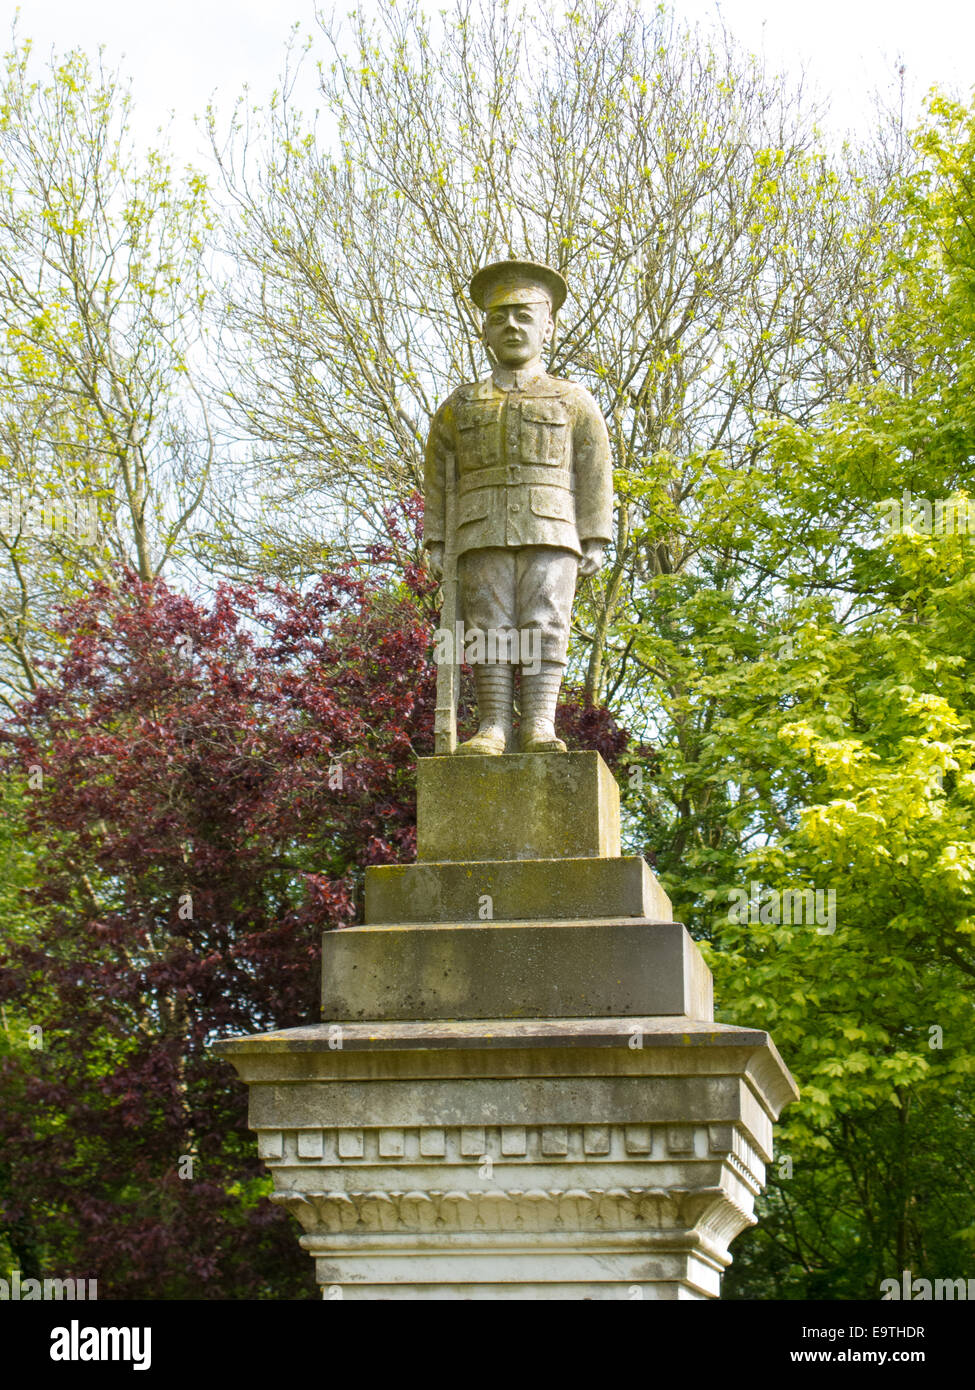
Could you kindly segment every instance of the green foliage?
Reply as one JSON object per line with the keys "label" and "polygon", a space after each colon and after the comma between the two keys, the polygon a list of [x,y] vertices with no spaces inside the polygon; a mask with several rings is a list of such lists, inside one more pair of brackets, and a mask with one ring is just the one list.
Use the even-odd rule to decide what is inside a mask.
{"label": "green foliage", "polygon": [[890,192],[904,234],[886,259],[885,284],[901,306],[885,331],[884,352],[903,359],[900,376],[852,389],[810,426],[771,418],[765,426],[769,467],[747,472],[716,465],[708,485],[710,549],[688,574],[663,577],[625,637],[651,678],[649,701],[658,736],[651,796],[634,806],[637,828],[714,969],[722,1018],[769,1029],[801,1086],[802,1100],[784,1115],[777,1141],[792,1173],[774,1167],[758,1228],[737,1243],[729,1296],[877,1298],[880,1280],[909,1266],[916,1274],[950,1278],[971,1272],[975,1199],[968,1160],[975,1120],[972,991],[975,968],[975,653],[970,636],[975,557],[975,508],[969,509],[975,442],[970,373],[975,205],[968,172],[975,114],[938,100],[916,146],[924,160]]}
{"label": "green foliage", "polygon": [[18,44],[16,34],[0,71],[0,684],[24,694],[43,682],[41,659],[52,652],[53,607],[126,563],[147,580],[184,546],[186,530],[206,491],[215,451],[210,413],[195,380],[205,302],[204,251],[209,229],[208,188],[198,173],[177,178],[157,150],[139,156],[130,138],[131,98],[118,77],[76,50],[53,62],[48,72],[37,78],[29,43]]}
{"label": "green foliage", "polygon": [[[127,136],[128,98],[114,77],[72,53],[35,81],[24,45],[7,56],[0,107],[0,449],[6,487],[53,501],[70,490],[97,497],[116,518],[96,547],[3,532],[2,639],[19,689],[41,684],[51,608],[126,557],[146,580],[193,542],[199,577],[259,572],[306,580],[334,550],[361,552],[379,534],[407,573],[416,548],[388,534],[388,505],[416,489],[428,416],[452,386],[485,370],[465,280],[477,264],[512,251],[552,262],[571,282],[550,367],[593,388],[611,425],[619,503],[611,564],[577,596],[572,673],[645,739],[641,779],[626,779],[631,847],[648,856],[712,964],[722,1018],[769,1029],[803,1091],[783,1119],[756,1230],[738,1239],[725,1293],[733,1297],[876,1298],[880,1279],[906,1268],[939,1278],[972,1273],[975,1203],[968,1156],[973,1141],[972,978],[975,973],[975,652],[971,638],[975,538],[957,524],[975,493],[975,112],[936,96],[913,143],[870,151],[824,149],[811,112],[730,44],[701,40],[658,10],[584,0],[562,21],[499,3],[428,19],[410,2],[330,33],[323,92],[338,135],[329,143],[292,106],[287,82],[267,113],[238,108],[228,140],[211,112],[225,262],[220,387],[202,389],[204,270],[214,216],[205,177],[174,178],[162,155],[136,160]],[[39,929],[28,887],[36,870],[20,812],[30,785],[2,787],[0,911],[15,942]],[[222,392],[247,453],[208,498]],[[0,1050],[26,1046],[28,1020],[6,1005]],[[107,1053],[92,1061],[106,1076],[125,1059]],[[189,524],[205,504],[211,526],[191,537]]]}

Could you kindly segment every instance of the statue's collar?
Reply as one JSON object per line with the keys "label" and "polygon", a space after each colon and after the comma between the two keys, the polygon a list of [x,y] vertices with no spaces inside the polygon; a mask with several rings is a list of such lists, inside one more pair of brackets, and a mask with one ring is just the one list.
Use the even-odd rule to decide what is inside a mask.
{"label": "statue's collar", "polygon": [[544,367],[537,362],[522,369],[511,369],[500,364],[496,364],[492,370],[492,379],[495,387],[502,391],[523,390],[537,379],[546,375]]}

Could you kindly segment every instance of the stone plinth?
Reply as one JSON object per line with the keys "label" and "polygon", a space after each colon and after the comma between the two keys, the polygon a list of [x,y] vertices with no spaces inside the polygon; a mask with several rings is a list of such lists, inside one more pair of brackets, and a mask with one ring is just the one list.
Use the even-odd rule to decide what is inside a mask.
{"label": "stone plinth", "polygon": [[672,921],[672,908],[667,896],[641,857],[621,856],[619,794],[615,781],[598,752],[576,752],[567,754],[421,758],[418,768],[417,864],[372,866],[365,873],[365,924],[372,925],[442,924],[627,918]]}
{"label": "stone plinth", "polygon": [[620,856],[620,797],[614,778],[598,753],[582,751],[563,754],[443,757],[419,759],[417,794],[417,858],[420,863],[454,861],[607,858]]}
{"label": "stone plinth", "polygon": [[480,926],[360,927],[323,934],[323,1016],[325,1020],[422,1020],[450,1018],[527,1018],[674,1015],[709,1021],[713,1016],[711,974],[683,925],[672,922],[652,922],[638,918],[630,921],[557,923],[526,922]]}
{"label": "stone plinth", "polygon": [[697,1299],[717,1296],[731,1239],[754,1221],[753,1205],[771,1155],[773,1122],[796,1089],[765,1032],[677,1018],[626,1019],[321,1025],[216,1044],[250,1086],[250,1122],[275,1185],[272,1199],[296,1215],[324,1292],[339,1288],[344,1298],[419,1299]]}

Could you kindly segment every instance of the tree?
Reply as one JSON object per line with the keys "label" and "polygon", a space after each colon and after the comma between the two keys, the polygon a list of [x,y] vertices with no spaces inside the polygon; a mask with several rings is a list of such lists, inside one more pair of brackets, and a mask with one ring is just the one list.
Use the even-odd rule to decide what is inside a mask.
{"label": "tree", "polygon": [[34,778],[23,811],[36,871],[25,899],[35,917],[30,931],[12,929],[22,912],[5,921],[0,990],[12,1043],[3,1056],[4,1227],[21,1268],[89,1271],[107,1297],[241,1297],[310,1289],[312,1276],[285,1219],[257,1200],[267,1189],[245,1121],[245,1098],[230,1069],[208,1054],[214,1036],[304,1023],[318,1016],[319,933],[354,917],[353,885],[365,864],[409,857],[415,841],[413,767],[417,752],[432,744],[433,677],[419,609],[423,586],[383,594],[349,571],[325,577],[304,597],[284,590],[222,590],[209,608],[132,573],[67,609],[58,628],[66,655],[6,733],[5,773]]}
{"label": "tree", "polygon": [[[211,136],[231,214],[223,232],[234,270],[225,287],[227,376],[236,420],[254,441],[254,486],[278,521],[276,533],[224,519],[237,538],[219,561],[235,572],[270,565],[297,576],[318,564],[323,544],[357,546],[379,527],[385,498],[418,489],[424,437],[434,408],[459,381],[484,374],[479,318],[465,287],[474,267],[511,253],[547,261],[565,273],[573,294],[552,347],[551,370],[591,386],[612,428],[618,500],[615,552],[603,576],[580,596],[574,659],[592,702],[609,690],[630,700],[643,677],[613,625],[620,604],[632,610],[650,574],[684,572],[709,542],[706,487],[717,463],[746,472],[762,467],[755,420],[770,408],[804,419],[846,384],[868,373],[875,356],[872,274],[879,247],[871,190],[854,162],[828,159],[798,98],[727,44],[681,28],[661,10],[587,0],[558,21],[544,12],[518,16],[501,0],[476,12],[464,3],[434,25],[412,3],[383,7],[373,25],[360,16],[349,35],[327,28],[321,91],[338,136],[326,145],[292,104],[288,81],[266,117],[241,105],[228,137],[211,112]],[[299,529],[296,510],[315,519]]]}
{"label": "tree", "polygon": [[[303,594],[277,586],[223,586],[209,605],[130,573],[65,609],[57,630],[64,655],[4,732],[1,785],[20,821],[9,844],[0,968],[2,1111],[0,1115],[0,1230],[16,1267],[33,1276],[70,1271],[99,1279],[99,1297],[279,1297],[310,1292],[313,1271],[286,1219],[264,1200],[270,1188],[246,1125],[246,1089],[207,1049],[214,1037],[305,1024],[319,1017],[320,933],[354,921],[365,865],[409,860],[415,853],[415,767],[417,755],[432,752],[435,679],[428,636],[432,585],[420,569],[395,580],[390,550],[372,552],[372,578],[355,565],[324,575]],[[566,709],[566,734],[615,758],[627,740],[605,712],[577,704]]]}
{"label": "tree", "polygon": [[[576,293],[553,346],[551,369],[592,387],[612,427],[619,506],[611,565],[579,595],[572,670],[583,689],[563,712],[563,727],[624,767],[630,845],[650,858],[713,966],[723,1017],[771,1029],[804,1093],[785,1118],[759,1227],[737,1243],[729,1296],[876,1297],[886,1275],[968,1273],[975,1219],[966,1155],[971,1140],[972,804],[971,536],[956,525],[972,493],[975,117],[940,98],[913,146],[898,137],[870,152],[825,150],[806,105],[733,48],[630,6],[587,0],[564,19],[517,17],[500,1],[429,22],[410,4],[327,36],[322,88],[338,137],[328,145],[293,107],[288,80],[267,118],[242,107],[226,142],[210,117],[225,197],[224,386],[253,458],[196,505],[211,534],[187,520],[172,543],[217,573],[286,577],[298,587],[230,585],[207,607],[156,582],[167,518],[140,509],[157,541],[147,568],[128,536],[90,562],[99,587],[50,632],[56,664],[42,666],[30,629],[56,589],[71,591],[83,562],[65,548],[10,552],[9,645],[32,697],[16,727],[5,793],[14,823],[2,976],[8,1171],[0,1170],[8,1242],[24,1268],[50,1258],[97,1269],[115,1292],[265,1291],[254,1270],[279,1270],[278,1287],[307,1288],[289,1230],[269,1218],[237,1088],[203,1054],[211,1033],[307,1021],[313,995],[317,930],[347,921],[363,865],[412,855],[412,759],[431,744],[430,584],[419,568],[415,498],[428,416],[454,384],[484,371],[466,281],[473,266],[514,251],[558,265]],[[124,471],[97,401],[114,402],[109,352],[101,397],[81,390],[85,316],[59,288],[37,318],[14,277],[7,304],[5,452],[51,496],[83,458],[87,486],[127,496]],[[150,325],[121,363],[149,371],[158,293],[143,299],[133,270],[132,321]],[[9,194],[7,247],[47,246],[27,217]],[[87,98],[56,75],[61,126],[73,134]],[[160,399],[182,410],[181,373],[159,372]],[[101,1218],[118,1206],[126,1238],[114,1250]],[[174,1153],[197,1163],[195,1184],[173,1179]],[[88,245],[67,216],[51,245]],[[158,443],[158,409],[147,407],[137,426]],[[120,582],[111,562],[125,554],[142,576]],[[131,1252],[141,1241],[153,1252],[142,1275]],[[30,1052],[34,1018],[52,1047]]]}
{"label": "tree", "polygon": [[630,633],[637,654],[658,651],[661,633],[670,641],[663,664],[683,672],[673,736],[657,745],[655,783],[643,809],[643,831],[679,910],[704,939],[724,1017],[769,1027],[801,1084],[802,1101],[786,1115],[778,1137],[785,1168],[774,1168],[758,1228],[740,1241],[727,1292],[743,1296],[877,1298],[881,1280],[909,1267],[919,1277],[963,1276],[971,1266],[975,1201],[967,1160],[975,1114],[972,1074],[973,884],[975,880],[972,659],[968,610],[974,577],[970,497],[975,448],[969,343],[975,294],[971,168],[974,113],[938,100],[916,142],[920,164],[891,189],[892,213],[903,229],[885,261],[885,292],[899,304],[880,349],[901,370],[853,389],[811,426],[769,421],[766,474],[725,479],[729,526],[747,527],[748,561],[728,569],[724,591],[692,575],[675,581]]}
{"label": "tree", "polygon": [[6,660],[2,675],[8,690],[23,693],[37,687],[40,657],[51,648],[44,635],[52,604],[129,564],[146,583],[178,552],[207,488],[215,457],[214,425],[198,376],[205,293],[203,274],[208,225],[206,183],[197,173],[175,178],[163,154],[151,150],[140,162],[133,152],[130,130],[131,100],[117,76],[77,51],[53,61],[45,78],[32,78],[30,43],[18,44],[15,31],[0,89],[0,456],[3,493],[0,516],[0,636]]}

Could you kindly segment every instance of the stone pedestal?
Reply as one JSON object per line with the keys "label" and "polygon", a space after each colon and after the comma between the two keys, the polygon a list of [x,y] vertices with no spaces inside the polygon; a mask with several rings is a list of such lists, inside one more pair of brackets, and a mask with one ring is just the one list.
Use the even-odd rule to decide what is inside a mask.
{"label": "stone pedestal", "polygon": [[487,926],[364,927],[329,934],[324,945],[323,1018],[337,1020],[402,1020],[672,1016],[706,1019],[713,1018],[711,974],[682,924],[636,919],[564,923],[508,922]]}
{"label": "stone pedestal", "polygon": [[750,1223],[771,1154],[773,1123],[796,1089],[766,1032],[713,1023],[710,972],[645,863],[620,855],[618,791],[598,754],[423,759],[419,767],[418,864],[368,870],[365,925],[324,935],[322,1024],[215,1044],[250,1086],[250,1123],[275,1182],[273,1199],[295,1213],[324,1290],[364,1298],[697,1298],[718,1296],[730,1240]]}

